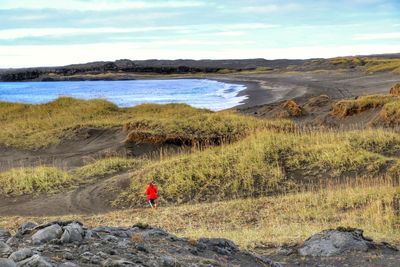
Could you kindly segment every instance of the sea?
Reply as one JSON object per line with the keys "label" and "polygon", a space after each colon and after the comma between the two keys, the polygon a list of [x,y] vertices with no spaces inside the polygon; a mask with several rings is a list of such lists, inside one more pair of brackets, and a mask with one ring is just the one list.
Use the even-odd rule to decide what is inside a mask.
{"label": "sea", "polygon": [[226,83],[218,81],[205,79],[171,79],[169,80],[138,80],[116,81],[70,81],[48,82],[0,82],[0,101],[14,102],[35,104],[46,103],[63,96],[67,96],[82,99],[105,99],[110,101],[121,107],[130,107],[145,103],[155,103],[159,104],[174,103],[185,103],[198,108],[205,108],[216,111],[227,109],[238,105],[246,100],[247,96],[238,94],[247,88],[245,85]]}

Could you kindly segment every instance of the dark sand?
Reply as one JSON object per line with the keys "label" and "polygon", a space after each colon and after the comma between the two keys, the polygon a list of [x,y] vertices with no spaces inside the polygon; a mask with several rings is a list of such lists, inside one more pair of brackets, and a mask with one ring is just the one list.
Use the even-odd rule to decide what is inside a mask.
{"label": "dark sand", "polygon": [[247,95],[248,99],[242,104],[235,107],[240,109],[267,104],[275,103],[283,100],[296,99],[302,101],[314,96],[327,95],[334,100],[338,99],[351,98],[362,95],[375,94],[384,94],[388,93],[391,86],[400,81],[400,75],[392,73],[382,73],[368,74],[358,71],[338,71],[332,70],[328,71],[299,72],[283,73],[245,74],[232,74],[206,77],[208,78],[224,82],[242,84],[248,87],[238,95]]}

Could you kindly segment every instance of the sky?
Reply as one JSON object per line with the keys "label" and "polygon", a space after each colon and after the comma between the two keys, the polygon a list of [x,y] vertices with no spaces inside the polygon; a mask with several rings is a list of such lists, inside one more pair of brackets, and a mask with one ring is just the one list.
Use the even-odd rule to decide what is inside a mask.
{"label": "sky", "polygon": [[229,0],[194,0],[190,1],[180,0],[49,0],[0,0],[0,68],[30,67],[39,66],[57,66],[75,63],[124,59],[227,59],[260,58],[272,59],[283,58],[298,59],[400,52],[400,0]]}

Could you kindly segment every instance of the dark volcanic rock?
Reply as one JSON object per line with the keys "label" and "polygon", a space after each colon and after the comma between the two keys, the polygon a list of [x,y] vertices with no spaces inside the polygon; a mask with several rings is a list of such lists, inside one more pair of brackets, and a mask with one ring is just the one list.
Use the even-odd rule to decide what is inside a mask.
{"label": "dark volcanic rock", "polygon": [[0,241],[0,267],[10,267],[18,266],[57,267],[71,267],[108,266],[112,267],[125,266],[167,266],[228,266],[251,266],[282,266],[269,259],[246,252],[242,252],[232,241],[224,239],[201,239],[195,243],[185,238],[179,238],[166,232],[161,229],[149,227],[141,227],[135,226],[131,228],[109,227],[105,226],[92,229],[85,228],[81,223],[73,221],[57,221],[37,226],[30,224],[20,228],[16,235],[10,238],[15,240],[8,245]]}
{"label": "dark volcanic rock", "polygon": [[304,243],[298,250],[299,254],[303,256],[333,256],[345,254],[351,252],[357,251],[366,252],[372,249],[376,249],[379,247],[388,246],[384,244],[378,244],[367,238],[363,234],[363,230],[359,229],[349,228],[338,228],[336,229],[326,230],[312,236],[304,242]]}
{"label": "dark volcanic rock", "polygon": [[6,230],[2,229],[0,229],[0,241],[2,242],[6,242],[11,236],[10,232]]}

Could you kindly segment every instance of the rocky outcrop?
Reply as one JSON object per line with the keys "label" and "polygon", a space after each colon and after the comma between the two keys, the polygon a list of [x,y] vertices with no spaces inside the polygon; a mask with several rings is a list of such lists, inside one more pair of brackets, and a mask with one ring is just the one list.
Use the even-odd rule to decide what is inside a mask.
{"label": "rocky outcrop", "polygon": [[[173,74],[208,73],[216,73],[222,70],[240,71],[241,70],[254,70],[259,67],[265,67],[273,69],[278,68],[284,68],[290,66],[303,64],[304,60],[276,60],[254,59],[232,60],[132,60],[125,59],[112,62],[94,62],[83,64],[77,64],[59,67],[28,68],[20,69],[0,70],[0,81],[27,81],[31,80],[42,81],[63,80],[86,80],[90,79],[94,80],[100,79],[96,75],[101,74],[141,73],[164,74]],[[113,77],[102,77],[101,79],[125,79],[120,76]],[[89,74],[89,76],[82,78],[77,76]]]}
{"label": "rocky outcrop", "polygon": [[302,256],[332,256],[343,255],[350,252],[365,252],[380,248],[386,248],[396,250],[395,248],[385,243],[381,244],[375,242],[371,239],[367,238],[363,235],[363,230],[352,228],[338,228],[336,229],[326,230],[312,236],[304,242],[304,244],[298,249],[298,253]]}
{"label": "rocky outcrop", "polygon": [[131,227],[111,227],[105,226],[88,229],[79,222],[75,221],[56,221],[47,224],[39,225],[32,223],[25,223],[19,228],[14,236],[8,236],[6,243],[0,241],[0,266],[5,267],[24,266],[46,267],[107,266],[111,267],[126,266],[224,266],[229,262],[229,266],[270,266],[277,267],[282,266],[268,258],[241,251],[232,241],[218,238],[214,239],[202,238],[198,240],[193,240],[186,238],[181,238],[170,234],[161,229],[149,227],[144,225],[135,225]]}

